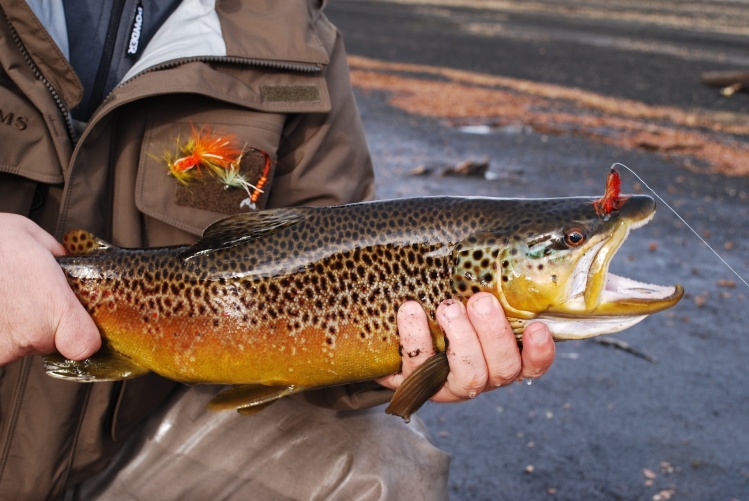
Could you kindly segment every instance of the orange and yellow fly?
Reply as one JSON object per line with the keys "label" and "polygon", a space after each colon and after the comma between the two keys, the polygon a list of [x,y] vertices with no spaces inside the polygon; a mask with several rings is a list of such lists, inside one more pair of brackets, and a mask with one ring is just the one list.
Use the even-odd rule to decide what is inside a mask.
{"label": "orange and yellow fly", "polygon": [[[243,204],[253,209],[260,196],[263,192],[262,188],[267,182],[271,164],[271,158],[267,153],[253,148],[239,147],[234,134],[219,135],[204,127],[199,129],[193,126],[190,138],[183,143],[177,138],[178,147],[176,153],[170,151],[164,155],[164,159],[171,175],[182,184],[187,186],[194,181],[204,178],[206,174],[216,179],[227,188],[240,188],[246,191],[248,197]],[[241,160],[246,151],[258,152],[263,155],[265,159],[264,169],[256,185],[251,183],[241,171]]]}
{"label": "orange and yellow fly", "polygon": [[226,169],[232,168],[238,170],[243,150],[236,144],[236,136],[232,135],[216,136],[207,128],[198,129],[193,126],[190,138],[181,145],[178,137],[178,154],[168,153],[165,158],[170,174],[176,178],[179,182],[185,185],[199,177],[203,176],[205,170],[214,175],[221,176]]}

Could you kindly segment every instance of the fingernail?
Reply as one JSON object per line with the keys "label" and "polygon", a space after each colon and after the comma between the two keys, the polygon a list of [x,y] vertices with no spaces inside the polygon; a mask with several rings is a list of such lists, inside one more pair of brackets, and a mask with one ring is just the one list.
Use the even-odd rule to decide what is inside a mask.
{"label": "fingernail", "polygon": [[546,342],[549,336],[549,333],[547,328],[544,324],[540,323],[535,323],[530,325],[526,333],[530,338],[531,341],[536,344],[542,344]]}
{"label": "fingernail", "polygon": [[459,317],[463,312],[460,303],[456,301],[449,301],[445,306],[443,312],[444,316],[449,319],[454,319]]}
{"label": "fingernail", "polygon": [[496,300],[493,296],[485,296],[472,303],[472,307],[474,311],[478,314],[482,316],[487,316],[493,312],[495,308],[495,304]]}

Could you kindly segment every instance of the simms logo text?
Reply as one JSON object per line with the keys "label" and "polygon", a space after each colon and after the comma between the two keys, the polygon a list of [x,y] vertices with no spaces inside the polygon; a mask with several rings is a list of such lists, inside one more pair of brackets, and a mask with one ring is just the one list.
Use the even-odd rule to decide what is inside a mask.
{"label": "simms logo text", "polygon": [[0,124],[14,127],[18,130],[22,131],[27,129],[28,125],[28,119],[25,115],[16,114],[12,112],[5,113],[4,110],[0,109]]}

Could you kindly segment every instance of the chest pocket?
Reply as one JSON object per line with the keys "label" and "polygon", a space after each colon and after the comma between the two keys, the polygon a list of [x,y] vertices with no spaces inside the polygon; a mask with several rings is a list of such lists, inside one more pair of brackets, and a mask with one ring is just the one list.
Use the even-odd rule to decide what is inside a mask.
{"label": "chest pocket", "polygon": [[[136,207],[147,217],[195,235],[200,235],[205,227],[216,220],[227,215],[265,208],[272,182],[285,114],[258,112],[243,110],[231,111],[223,110],[219,112],[197,113],[188,118],[172,117],[159,112],[158,118],[148,119],[141,152],[135,190]],[[149,235],[149,245],[161,244],[157,235]],[[160,225],[154,221],[147,222],[147,228]]]}

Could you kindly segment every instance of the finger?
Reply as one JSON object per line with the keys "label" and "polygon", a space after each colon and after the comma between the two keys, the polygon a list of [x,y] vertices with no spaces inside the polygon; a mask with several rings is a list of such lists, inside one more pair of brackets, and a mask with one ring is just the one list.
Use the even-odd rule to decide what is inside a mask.
{"label": "finger", "polygon": [[540,322],[534,322],[526,327],[523,334],[522,369],[520,375],[521,378],[537,378],[544,374],[550,367],[554,360],[555,354],[555,344],[547,326]]}
{"label": "finger", "polygon": [[470,298],[467,304],[467,310],[469,318],[477,333],[486,363],[488,374],[487,387],[496,388],[514,382],[518,377],[521,371],[521,360],[517,340],[498,301],[491,293],[477,293]]}
{"label": "finger", "polygon": [[91,318],[84,311],[83,315],[71,314],[67,316],[61,321],[58,329],[55,334],[55,347],[65,357],[72,360],[83,360],[89,357],[98,351],[101,346],[101,338],[99,332]]}
{"label": "finger", "polygon": [[400,348],[402,355],[402,373],[404,378],[409,376],[415,369],[435,353],[431,334],[426,314],[422,306],[418,302],[410,301],[403,304],[399,309],[397,316],[398,327],[400,339]]}
{"label": "finger", "polygon": [[400,373],[391,375],[377,380],[378,383],[392,389],[396,388],[420,365],[435,353],[431,334],[426,314],[422,306],[414,301],[409,301],[400,306],[397,313],[397,322],[400,341],[400,352],[402,356],[402,369]]}
{"label": "finger", "polygon": [[60,288],[61,293],[58,322],[55,332],[54,341],[56,349],[65,357],[74,360],[82,360],[91,356],[101,347],[101,336],[93,320],[80,303],[72,290]]}
{"label": "finger", "polygon": [[438,320],[446,335],[448,342],[447,355],[450,367],[447,383],[443,389],[435,395],[434,400],[439,401],[454,401],[473,398],[483,390],[487,383],[488,376],[486,364],[478,337],[467,315],[465,307],[460,301],[452,300],[447,300],[438,307],[437,314]]}

